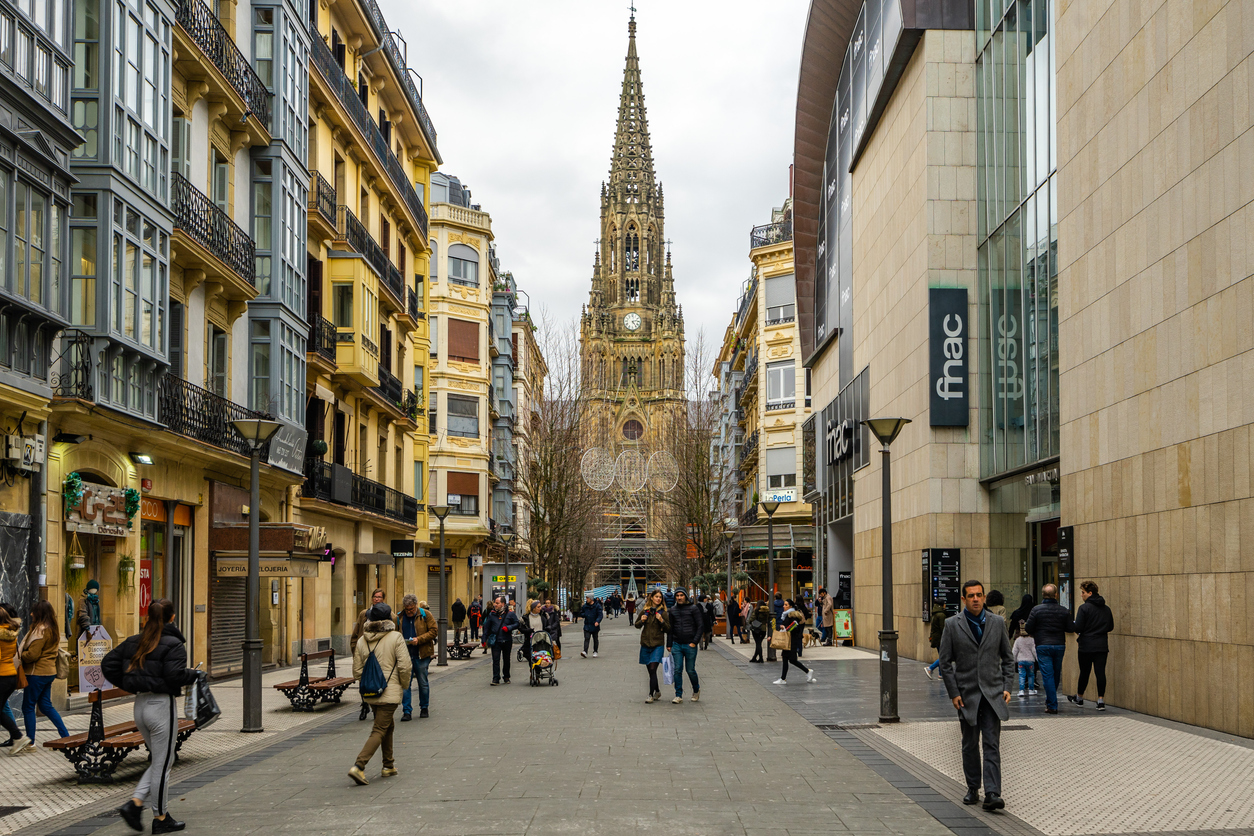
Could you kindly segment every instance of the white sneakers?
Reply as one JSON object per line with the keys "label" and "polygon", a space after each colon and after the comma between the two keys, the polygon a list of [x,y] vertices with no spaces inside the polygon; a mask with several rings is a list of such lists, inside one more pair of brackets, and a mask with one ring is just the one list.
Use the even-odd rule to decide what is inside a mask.
{"label": "white sneakers", "polygon": [[773,684],[778,685],[785,685],[787,684],[786,679],[782,679],[775,680]]}
{"label": "white sneakers", "polygon": [[682,698],[677,696],[678,697],[673,698],[672,703],[673,704],[680,704],[684,701],[683,700]]}
{"label": "white sneakers", "polygon": [[813,670],[809,670],[811,671],[807,671],[807,682],[812,683],[817,682],[817,679],[815,678]]}
{"label": "white sneakers", "polygon": [[587,658],[587,654],[586,651],[581,651],[580,655],[581,655],[582,658]]}
{"label": "white sneakers", "polygon": [[1037,695],[1038,691],[1035,689],[1029,689],[1028,694],[1031,695]]}
{"label": "white sneakers", "polygon": [[1017,696],[1022,699],[1025,695],[1025,691],[1021,689],[1020,689]]}
{"label": "white sneakers", "polygon": [[592,658],[597,658],[598,654],[598,653],[594,651],[592,655],[594,657]]}
{"label": "white sneakers", "polygon": [[9,753],[10,756],[16,756],[23,753],[27,748],[34,752],[34,745],[32,741],[24,737],[14,741]]}

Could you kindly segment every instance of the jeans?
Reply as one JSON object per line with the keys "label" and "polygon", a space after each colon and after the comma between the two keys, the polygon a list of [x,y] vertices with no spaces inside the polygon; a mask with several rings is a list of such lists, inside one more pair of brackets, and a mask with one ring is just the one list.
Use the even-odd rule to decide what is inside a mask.
{"label": "jeans", "polygon": [[1018,661],[1017,665],[1019,677],[1019,691],[1035,690],[1035,663],[1030,661]]}
{"label": "jeans", "polygon": [[413,672],[411,679],[410,688],[405,689],[402,694],[402,708],[403,714],[412,714],[412,688],[415,680],[417,681],[419,693],[419,708],[425,710],[429,708],[430,689],[429,682],[429,667],[433,657],[419,659],[411,657]]}
{"label": "jeans", "polygon": [[500,682],[502,674],[507,682],[510,678],[510,658],[513,653],[512,642],[504,642],[498,639],[491,647],[493,671],[492,682]]}
{"label": "jeans", "polygon": [[1079,651],[1078,655],[1079,669],[1079,676],[1077,684],[1077,695],[1083,697],[1087,688],[1090,674],[1090,667],[1096,676],[1097,691],[1099,699],[1103,699],[1106,686],[1106,674],[1105,670],[1108,652],[1089,652]]}
{"label": "jeans", "polygon": [[376,704],[371,706],[374,713],[374,722],[370,734],[355,763],[358,768],[364,769],[377,750],[382,746],[382,754],[383,768],[394,768],[393,740],[395,727],[394,716],[397,704]]}
{"label": "jeans", "polygon": [[585,654],[588,650],[590,641],[594,653],[599,652],[599,632],[584,631],[583,650]]}
{"label": "jeans", "polygon": [[69,733],[59,714],[52,705],[50,694],[52,683],[56,680],[54,675],[45,676],[27,675],[28,684],[23,693],[23,712],[25,724],[26,736],[33,742],[35,738],[36,724],[36,708],[53,722],[61,737],[68,737]]}
{"label": "jeans", "polygon": [[1038,662],[1041,670],[1046,700],[1046,708],[1054,710],[1058,709],[1057,688],[1061,673],[1061,668],[1065,650],[1065,645],[1038,645],[1036,649]]}
{"label": "jeans", "polygon": [[932,671],[936,670],[939,667],[940,663],[939,657],[938,659],[934,661],[929,665],[927,666],[927,670]]}
{"label": "jeans", "polygon": [[696,660],[699,648],[685,644],[672,644],[672,654],[674,685],[676,697],[683,697],[683,675],[685,667],[694,692],[699,693],[700,689],[699,680],[695,667]]}
{"label": "jeans", "polygon": [[821,641],[823,644],[827,644],[830,640],[831,632],[833,628],[820,625]]}

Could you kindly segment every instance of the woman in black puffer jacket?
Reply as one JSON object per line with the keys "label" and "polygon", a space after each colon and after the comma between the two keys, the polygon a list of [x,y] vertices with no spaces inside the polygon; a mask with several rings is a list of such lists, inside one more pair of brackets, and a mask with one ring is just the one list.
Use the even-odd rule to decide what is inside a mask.
{"label": "woman in black puffer jacket", "polygon": [[134,720],[151,754],[151,763],[141,778],[132,799],[119,809],[119,814],[133,830],[142,831],[142,811],[144,802],[151,797],[154,814],[151,831],[155,834],[182,831],[186,825],[168,814],[167,805],[170,772],[175,759],[178,717],[177,702],[183,686],[195,682],[199,674],[187,668],[187,657],[184,637],[174,625],[175,607],[169,599],[161,599],[149,605],[146,622],[140,634],[130,637],[106,655],[101,664],[102,672],[111,683],[135,694]]}

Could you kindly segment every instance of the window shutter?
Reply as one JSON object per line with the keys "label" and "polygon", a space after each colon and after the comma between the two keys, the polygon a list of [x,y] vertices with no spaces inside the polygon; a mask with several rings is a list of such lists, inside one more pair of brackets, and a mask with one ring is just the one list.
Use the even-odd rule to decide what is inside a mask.
{"label": "window shutter", "polygon": [[479,350],[478,323],[449,318],[447,327],[448,353],[451,358],[479,363]]}
{"label": "window shutter", "polygon": [[774,277],[766,279],[765,286],[766,306],[770,308],[795,304],[795,286],[794,275],[789,275]]}
{"label": "window shutter", "polygon": [[794,446],[785,448],[767,448],[766,453],[766,460],[767,476],[795,474],[796,470],[796,454]]}
{"label": "window shutter", "polygon": [[318,259],[312,256],[307,256],[307,272],[308,282],[307,305],[307,318],[312,324],[315,319],[315,315],[320,316],[322,312],[322,291],[323,263]]}
{"label": "window shutter", "polygon": [[479,492],[479,474],[471,473],[448,471],[447,476],[447,494],[478,496]]}
{"label": "window shutter", "polygon": [[169,354],[171,364],[170,373],[181,380],[184,376],[184,350],[183,346],[184,338],[184,321],[185,309],[182,303],[170,300],[170,321]]}

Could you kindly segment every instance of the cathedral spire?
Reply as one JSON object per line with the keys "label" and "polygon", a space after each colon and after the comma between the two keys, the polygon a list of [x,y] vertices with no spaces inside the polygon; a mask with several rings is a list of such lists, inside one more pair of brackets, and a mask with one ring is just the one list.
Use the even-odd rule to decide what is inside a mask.
{"label": "cathedral spire", "polygon": [[636,41],[636,26],[634,11],[628,25],[629,40],[620,98],[620,103],[610,170],[610,186],[613,191],[623,190],[638,200],[642,192],[647,192],[654,182],[653,162]]}

